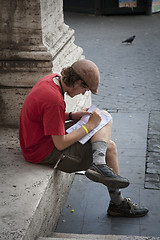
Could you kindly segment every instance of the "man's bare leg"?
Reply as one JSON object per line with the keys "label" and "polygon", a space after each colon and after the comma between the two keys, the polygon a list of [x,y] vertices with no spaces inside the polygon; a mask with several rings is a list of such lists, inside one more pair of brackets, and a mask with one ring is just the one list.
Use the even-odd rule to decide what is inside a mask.
{"label": "man's bare leg", "polygon": [[111,140],[110,140],[108,144],[108,147],[106,153],[106,163],[109,167],[113,169],[115,173],[119,175],[119,170],[118,157],[117,148],[115,143]]}

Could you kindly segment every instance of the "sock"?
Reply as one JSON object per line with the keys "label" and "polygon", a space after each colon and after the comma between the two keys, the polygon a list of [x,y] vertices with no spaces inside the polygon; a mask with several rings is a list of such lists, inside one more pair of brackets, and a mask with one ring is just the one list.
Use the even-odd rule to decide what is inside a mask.
{"label": "sock", "polygon": [[108,189],[111,200],[115,205],[117,205],[121,204],[124,199],[122,194],[120,190],[118,189]]}
{"label": "sock", "polygon": [[106,164],[105,158],[106,154],[106,150],[107,150],[108,143],[104,141],[96,141],[92,143],[92,149],[93,159],[93,163],[98,164],[96,165],[101,164]]}

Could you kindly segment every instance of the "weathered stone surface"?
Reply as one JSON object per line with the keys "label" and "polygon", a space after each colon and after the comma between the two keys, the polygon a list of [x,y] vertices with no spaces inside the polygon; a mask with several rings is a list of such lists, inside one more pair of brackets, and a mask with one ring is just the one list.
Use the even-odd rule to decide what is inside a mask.
{"label": "weathered stone surface", "polygon": [[146,173],[159,174],[160,174],[160,167],[157,163],[157,165],[152,163],[148,163],[146,169]]}
{"label": "weathered stone surface", "polygon": [[20,51],[21,47],[24,46],[28,49],[28,46],[39,45],[43,45],[42,43],[41,30],[41,23],[40,4],[39,0],[31,1],[33,0],[13,1],[5,0],[1,0],[1,3],[0,14],[2,17],[2,21],[0,27],[0,31],[1,39],[0,37],[1,47],[3,49],[17,49]]}
{"label": "weathered stone surface", "polygon": [[74,30],[64,23],[63,8],[63,1],[51,0],[47,1],[41,0],[41,12],[42,30],[43,42],[51,54],[52,56],[53,69],[51,70],[54,72],[60,72],[63,66],[64,67],[70,65],[75,61],[80,58],[81,58],[83,50],[79,47],[74,44]]}
{"label": "weathered stone surface", "polygon": [[28,163],[24,160],[20,150],[18,136],[18,129],[10,128],[0,128],[0,134],[1,138],[0,145],[0,157],[1,161],[0,174],[0,180],[1,184],[0,193],[1,196],[0,201],[1,208],[0,215],[0,235],[3,240],[22,239],[35,239],[38,233],[43,234],[52,230],[57,221],[74,175],[72,174],[66,174],[59,171],[56,171],[51,168],[45,166]]}
{"label": "weathered stone surface", "polygon": [[158,189],[160,189],[160,136],[159,132],[160,126],[160,112],[158,111],[151,111],[149,117],[148,137],[147,140],[147,152],[146,165],[145,184],[145,188]]}
{"label": "weathered stone surface", "polygon": [[38,238],[38,240],[48,240],[61,239],[65,240],[70,239],[79,239],[88,240],[86,239],[95,240],[160,240],[160,237],[155,238],[155,237],[142,236],[138,236],[120,235],[109,235],[87,234],[82,234],[64,233],[53,233],[51,237],[47,238],[43,238],[43,237]]}
{"label": "weathered stone surface", "polygon": [[[82,57],[82,49],[74,44],[74,30],[64,23],[63,10],[63,1],[51,0],[47,1],[43,0],[30,1],[12,1],[12,3],[8,0],[2,2],[0,11],[2,18],[2,23],[0,27],[0,42],[1,46],[0,55],[0,94],[1,106],[0,125],[18,126],[19,120],[19,116],[22,105],[27,94],[36,82],[44,76],[53,72],[60,73],[62,68],[72,64],[73,62]],[[67,109],[71,111],[85,106],[88,107],[91,103],[90,93],[86,93],[83,99],[87,100],[88,106],[84,100],[82,105],[81,96],[77,96],[72,103],[68,96],[66,97],[67,105]]]}
{"label": "weathered stone surface", "polygon": [[147,182],[154,182],[152,183],[156,182],[154,183],[159,183],[159,179],[160,181],[159,176],[158,174],[154,174],[150,173],[152,174],[149,173],[147,175],[146,173],[145,180]]}
{"label": "weathered stone surface", "polygon": [[153,189],[158,190],[160,189],[160,183],[158,182],[156,182],[152,181],[154,182],[151,181],[147,182],[146,180],[145,184],[145,188],[149,189]]}
{"label": "weathered stone surface", "polygon": [[160,135],[153,135],[153,138],[152,139],[148,139],[148,151],[153,152],[155,152],[160,153]]}

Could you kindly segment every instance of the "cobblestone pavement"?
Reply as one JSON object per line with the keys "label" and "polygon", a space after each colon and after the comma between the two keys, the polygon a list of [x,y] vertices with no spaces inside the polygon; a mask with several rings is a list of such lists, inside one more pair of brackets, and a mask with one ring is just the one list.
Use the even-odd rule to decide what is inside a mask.
{"label": "cobblestone pavement", "polygon": [[149,117],[148,137],[147,146],[147,154],[145,182],[145,188],[160,189],[160,111],[151,111]]}
{"label": "cobblestone pavement", "polygon": [[[98,96],[93,96],[93,103],[95,103],[101,108],[113,109],[123,111],[143,111],[160,110],[160,30],[159,26],[160,18],[160,13],[152,16],[123,16],[97,17],[78,14],[67,14],[65,19],[67,24],[75,30],[76,44],[83,48],[85,57],[94,61],[99,67],[101,75],[101,83]],[[122,44],[121,41],[127,37],[133,35],[134,33],[136,37],[132,45]]]}
{"label": "cobblestone pavement", "polygon": [[[79,14],[67,13],[65,16],[65,21],[71,28],[75,29],[76,44],[83,48],[85,57],[94,61],[99,66],[101,77],[101,83],[98,96],[92,95],[93,104],[102,109],[106,109],[111,112],[113,119],[112,139],[116,142],[119,156],[120,171],[121,175],[130,179],[131,185],[122,191],[124,196],[130,197],[134,201],[149,208],[149,212],[146,217],[133,219],[125,218],[112,218],[106,216],[106,207],[109,203],[109,197],[105,187],[100,184],[96,184],[90,181],[83,176],[76,175],[70,192],[57,227],[56,231],[61,232],[127,235],[156,236],[160,236],[160,210],[159,212],[160,188],[160,30],[159,26],[160,20],[160,14],[156,14],[151,16],[140,15],[126,16],[108,16],[98,17]],[[133,35],[137,35],[132,45],[120,43],[126,38]]]}
{"label": "cobblestone pavement", "polygon": [[[150,16],[141,15],[125,16],[103,16],[99,17],[70,13],[65,13],[65,23],[75,30],[76,45],[83,47],[85,57],[90,59],[96,63],[100,69],[101,79],[101,83],[99,89],[99,95],[96,96],[92,95],[93,104],[102,109],[106,109],[111,112],[138,112],[147,112],[149,120],[148,140],[146,172],[146,182],[145,187],[150,188],[160,188],[160,136],[160,127],[158,119],[160,118],[160,30],[159,26],[160,20],[160,13]],[[137,35],[132,45],[122,44],[122,40],[133,35]],[[152,132],[152,128],[156,129],[156,134]],[[151,170],[154,166],[159,170]]]}

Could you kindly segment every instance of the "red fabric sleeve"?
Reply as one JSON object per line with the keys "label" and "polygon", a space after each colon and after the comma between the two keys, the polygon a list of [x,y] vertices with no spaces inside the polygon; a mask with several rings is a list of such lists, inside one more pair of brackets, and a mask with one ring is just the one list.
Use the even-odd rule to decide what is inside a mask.
{"label": "red fabric sleeve", "polygon": [[64,125],[65,121],[65,109],[60,105],[61,106],[56,105],[55,107],[55,104],[53,108],[53,106],[48,106],[50,107],[45,108],[43,115],[44,135],[64,135],[65,133],[65,129]]}

